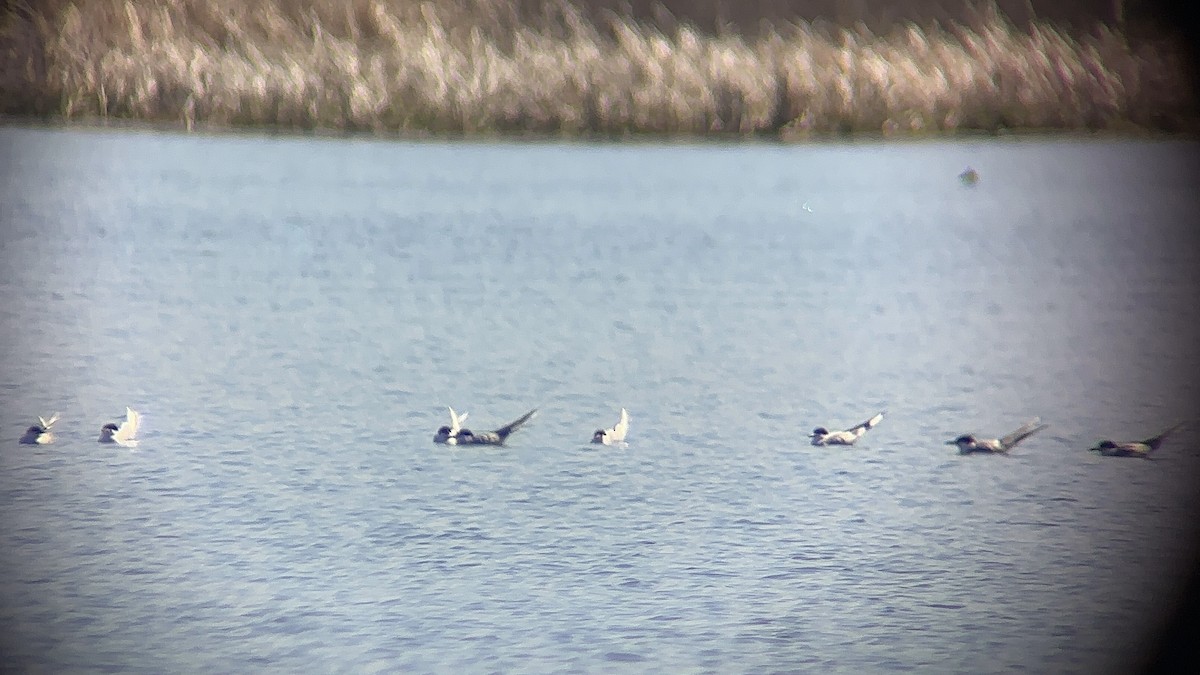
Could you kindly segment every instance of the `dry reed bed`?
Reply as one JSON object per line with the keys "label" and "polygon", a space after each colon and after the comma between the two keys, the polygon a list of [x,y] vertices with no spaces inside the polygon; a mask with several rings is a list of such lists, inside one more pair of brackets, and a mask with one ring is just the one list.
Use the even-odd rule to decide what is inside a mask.
{"label": "dry reed bed", "polygon": [[238,0],[168,0],[154,5],[121,0],[79,0],[54,13],[40,14],[27,8],[8,17],[8,43],[37,43],[25,54],[12,50],[4,59],[0,93],[10,112],[179,122],[185,125],[264,125],[385,131],[479,133],[525,131],[567,134],[912,132],[1010,128],[1098,129],[1134,125],[1160,128],[1194,118],[1195,104],[1181,61],[1148,44],[1135,49],[1120,35],[1104,28],[1079,41],[1043,24],[1019,31],[995,12],[974,27],[922,28],[912,25],[882,36],[862,28],[821,31],[804,22],[764,29],[751,39],[735,34],[705,35],[683,23],[666,32],[619,18],[599,27],[565,4],[543,25],[504,25],[504,20],[441,11],[450,4],[351,0],[335,5],[305,5],[294,0],[264,0],[250,11]]}

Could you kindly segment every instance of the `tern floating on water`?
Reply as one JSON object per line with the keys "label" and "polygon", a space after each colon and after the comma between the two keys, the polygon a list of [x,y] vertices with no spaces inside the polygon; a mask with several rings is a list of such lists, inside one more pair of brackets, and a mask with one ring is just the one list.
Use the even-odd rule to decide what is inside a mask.
{"label": "tern floating on water", "polygon": [[1123,442],[1115,442],[1111,440],[1104,440],[1088,450],[1097,452],[1105,456],[1136,457],[1149,458],[1150,454],[1159,448],[1167,437],[1184,424],[1180,423],[1153,437],[1141,441]]}
{"label": "tern floating on water", "polygon": [[1040,423],[1040,418],[1035,418],[1010,434],[997,439],[981,439],[972,434],[959,435],[956,439],[946,442],[947,445],[957,445],[960,454],[983,453],[1006,453],[1023,440],[1033,434],[1048,427],[1048,425]]}
{"label": "tern floating on water", "polygon": [[618,422],[613,427],[606,429],[599,429],[594,432],[591,442],[596,444],[613,445],[624,441],[629,427],[629,418],[626,409],[621,408]]}
{"label": "tern floating on water", "polygon": [[49,444],[54,442],[54,435],[50,430],[53,425],[61,416],[56,412],[48,419],[38,416],[39,424],[30,426],[19,440],[19,444]]}
{"label": "tern floating on water", "polygon": [[435,442],[450,445],[503,445],[507,437],[527,422],[536,412],[536,408],[510,423],[496,430],[478,433],[474,433],[470,429],[462,428],[460,423],[466,416],[465,414],[456,420],[452,410],[452,425],[458,424],[459,428],[455,430],[451,427],[440,427],[434,437]]}
{"label": "tern floating on water", "polygon": [[[465,412],[461,415],[456,414],[453,408],[448,407],[451,421],[451,425],[440,427],[435,435],[434,440],[437,443],[446,443],[461,431],[461,425],[462,421],[466,420],[469,414]],[[448,443],[453,445],[454,443]]]}
{"label": "tern floating on water", "polygon": [[869,430],[879,424],[886,412],[881,411],[869,419],[846,430],[831,432],[824,427],[816,427],[810,435],[812,446],[840,445],[852,445]]}
{"label": "tern floating on water", "polygon": [[136,438],[140,420],[139,414],[131,408],[127,407],[125,420],[119,426],[115,423],[110,423],[103,425],[97,442],[104,443],[115,443],[124,447],[135,447],[139,444]]}

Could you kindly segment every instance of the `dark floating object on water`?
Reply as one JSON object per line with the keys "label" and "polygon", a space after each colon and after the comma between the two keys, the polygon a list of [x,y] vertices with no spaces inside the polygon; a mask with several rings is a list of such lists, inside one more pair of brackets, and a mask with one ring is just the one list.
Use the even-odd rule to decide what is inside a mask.
{"label": "dark floating object on water", "polygon": [[978,183],[979,179],[979,175],[977,171],[970,167],[968,167],[958,175],[960,181],[965,185],[972,186]]}
{"label": "dark floating object on water", "polygon": [[467,417],[466,413],[460,416],[456,415],[451,408],[452,426],[441,426],[434,437],[434,442],[449,445],[503,445],[506,438],[523,425],[537,412],[535,408],[516,420],[496,430],[475,433],[468,429],[461,427],[461,422]]}

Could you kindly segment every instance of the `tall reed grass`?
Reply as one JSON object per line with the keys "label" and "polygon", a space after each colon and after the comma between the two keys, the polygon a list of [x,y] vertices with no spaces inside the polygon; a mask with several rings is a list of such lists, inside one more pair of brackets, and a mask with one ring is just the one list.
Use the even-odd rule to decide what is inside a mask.
{"label": "tall reed grass", "polygon": [[38,10],[17,0],[0,29],[0,99],[3,113],[81,118],[126,118],[194,126],[261,125],[300,129],[325,128],[409,133],[694,134],[813,134],[862,131],[891,133],[1040,128],[1060,129],[1177,128],[1196,120],[1196,101],[1181,54],[1159,42],[1133,45],[1117,31],[1101,26],[1081,38],[1036,21],[1019,30],[993,7],[972,24],[904,24],[883,34],[864,26],[822,27],[803,21],[771,23],[750,34],[731,30],[704,32],[685,22],[656,27],[614,14],[600,21],[565,2],[544,4],[534,18],[518,0],[423,2],[399,0],[166,0],[150,3],[127,0],[82,0]]}

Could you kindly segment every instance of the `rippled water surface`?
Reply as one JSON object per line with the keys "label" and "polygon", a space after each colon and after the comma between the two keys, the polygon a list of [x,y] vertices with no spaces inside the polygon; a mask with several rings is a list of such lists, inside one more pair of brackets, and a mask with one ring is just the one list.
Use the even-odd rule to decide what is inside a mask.
{"label": "rippled water surface", "polygon": [[[1154,461],[1097,457],[1086,450],[1100,438],[1139,439],[1194,415],[1197,364],[1196,146],[1177,142],[1039,140],[783,146],[416,143],[2,128],[2,411],[0,639],[9,666],[43,671],[242,672],[549,671],[1090,672],[1129,663],[1174,596],[1196,533],[1197,427],[1171,438]],[[430,442],[449,405],[470,414],[468,426],[494,429],[536,406],[540,413],[502,449],[453,449]],[[1002,435],[1036,414],[1052,425],[1005,456],[960,456],[943,442],[964,431]],[[886,419],[852,449],[813,449],[805,436],[816,425],[848,427],[883,409]],[[97,429],[129,405],[143,412],[142,444],[135,450],[96,444]],[[627,447],[592,446],[586,441],[625,406],[633,418]],[[23,428],[56,410],[64,413],[53,446],[18,446]],[[982,176],[973,188],[955,178],[969,164]]]}

